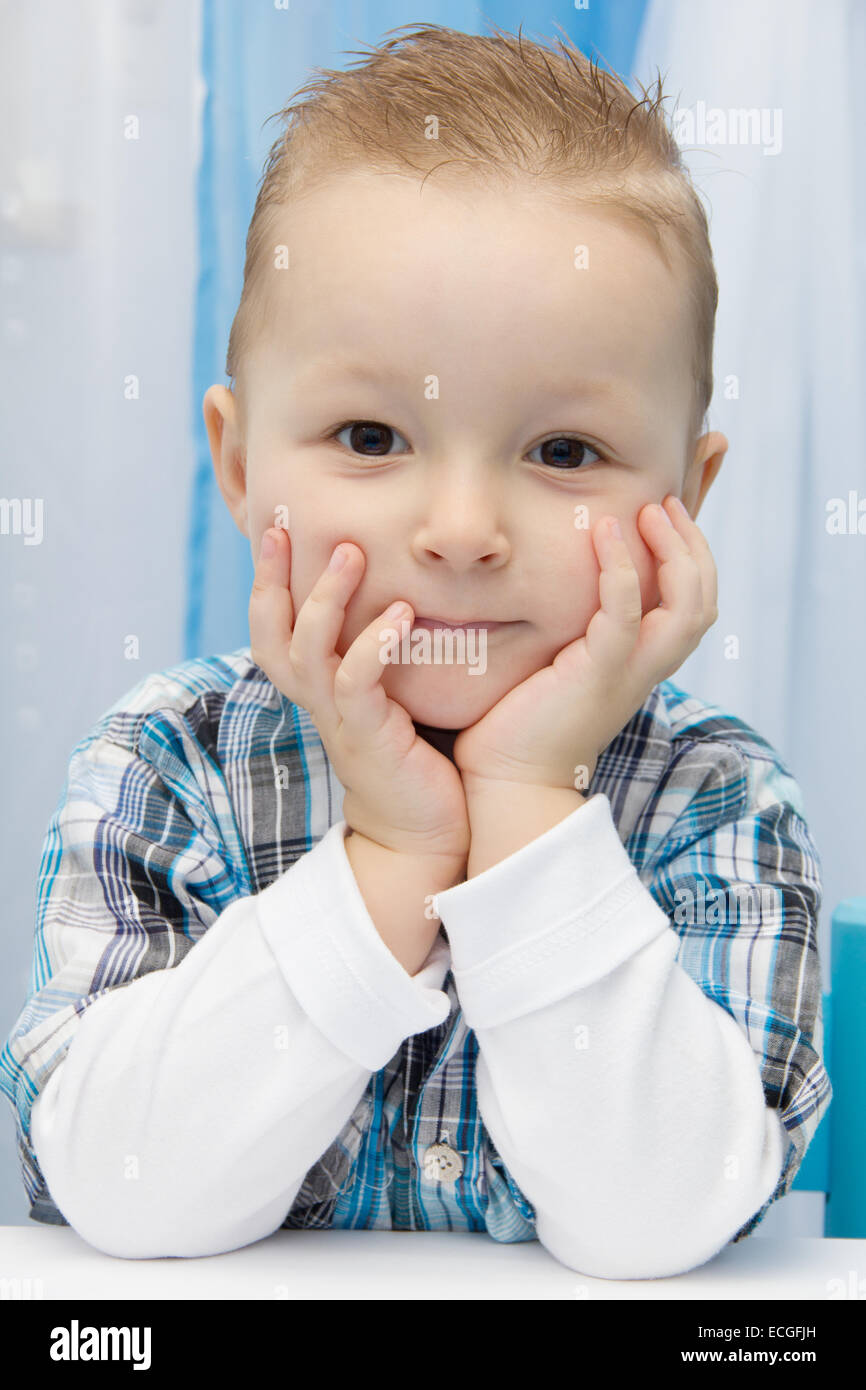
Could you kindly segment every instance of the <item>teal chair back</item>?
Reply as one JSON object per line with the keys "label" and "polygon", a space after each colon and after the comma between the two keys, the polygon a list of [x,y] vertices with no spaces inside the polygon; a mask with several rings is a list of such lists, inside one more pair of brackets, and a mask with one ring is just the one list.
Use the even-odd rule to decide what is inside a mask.
{"label": "teal chair back", "polygon": [[854,897],[842,901],[834,911],[831,926],[831,992],[823,994],[824,1044],[824,1063],[833,1088],[833,1096],[790,1188],[795,1191],[822,1191],[825,1195],[825,1237],[866,1239],[866,897]]}

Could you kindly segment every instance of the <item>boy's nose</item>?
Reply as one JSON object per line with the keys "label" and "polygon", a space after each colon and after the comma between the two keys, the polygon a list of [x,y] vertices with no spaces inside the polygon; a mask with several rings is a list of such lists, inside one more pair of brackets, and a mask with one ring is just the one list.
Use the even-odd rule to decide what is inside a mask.
{"label": "boy's nose", "polygon": [[417,558],[428,561],[434,560],[447,562],[454,570],[463,570],[482,563],[487,567],[497,567],[506,562],[510,554],[510,544],[501,529],[494,524],[488,524],[479,518],[464,518],[456,517],[448,521],[432,521],[418,527],[413,546]]}
{"label": "boy's nose", "polygon": [[482,562],[489,566],[504,563],[510,554],[510,544],[506,533],[499,496],[490,479],[481,473],[473,477],[466,468],[461,474],[453,469],[446,480],[440,476],[415,535],[415,546],[428,560],[432,557],[444,560],[459,570]]}

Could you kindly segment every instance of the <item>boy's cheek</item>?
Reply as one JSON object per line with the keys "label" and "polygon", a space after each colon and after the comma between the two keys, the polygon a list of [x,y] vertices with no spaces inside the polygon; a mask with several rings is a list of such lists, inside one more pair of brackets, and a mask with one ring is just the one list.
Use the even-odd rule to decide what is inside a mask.
{"label": "boy's cheek", "polygon": [[[592,548],[592,542],[588,541],[589,550],[575,560],[571,572],[566,574],[566,583],[576,597],[569,616],[569,622],[577,629],[572,637],[583,636],[590,621],[600,605],[600,588],[601,566]],[[637,572],[641,596],[642,614],[646,613],[658,606],[660,599],[657,576],[658,571],[655,557],[642,538],[634,521],[620,515],[620,523],[631,561]]]}

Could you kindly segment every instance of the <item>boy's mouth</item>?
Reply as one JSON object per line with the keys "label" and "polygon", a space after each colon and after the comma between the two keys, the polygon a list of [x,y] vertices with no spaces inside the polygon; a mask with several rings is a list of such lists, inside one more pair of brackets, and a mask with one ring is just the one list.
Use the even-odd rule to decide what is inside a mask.
{"label": "boy's mouth", "polygon": [[481,618],[459,621],[437,617],[422,617],[415,617],[413,628],[420,628],[432,631],[438,629],[480,629],[491,631],[510,626],[510,623]]}

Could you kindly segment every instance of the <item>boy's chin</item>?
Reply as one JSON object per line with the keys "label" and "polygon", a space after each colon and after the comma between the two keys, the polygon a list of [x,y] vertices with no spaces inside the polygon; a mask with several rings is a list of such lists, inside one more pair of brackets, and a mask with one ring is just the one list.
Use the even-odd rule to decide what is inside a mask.
{"label": "boy's chin", "polygon": [[502,676],[495,686],[490,672],[471,676],[465,666],[448,668],[423,666],[413,668],[392,666],[383,678],[385,693],[405,709],[415,724],[428,728],[459,731],[479,721],[512,687]]}

